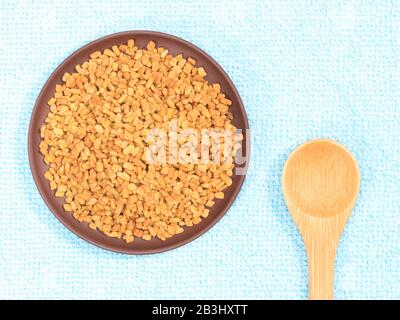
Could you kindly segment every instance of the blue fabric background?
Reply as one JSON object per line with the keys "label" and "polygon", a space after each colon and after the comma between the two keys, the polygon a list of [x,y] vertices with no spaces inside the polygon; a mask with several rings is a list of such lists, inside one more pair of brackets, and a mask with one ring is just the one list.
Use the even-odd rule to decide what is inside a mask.
{"label": "blue fabric background", "polygon": [[[358,159],[362,174],[361,194],[341,240],[336,262],[335,294],[337,299],[358,298],[363,299],[400,298],[400,176],[399,172],[400,96],[400,1],[224,1],[114,1],[106,0],[84,1],[2,1],[0,6],[0,298],[259,298],[301,299],[307,297],[307,261],[302,242],[284,204],[280,183],[282,166],[290,151],[297,145],[311,138],[323,137],[336,139],[349,147]],[[223,66],[237,87],[246,108],[252,132],[251,164],[245,184],[237,200],[224,218],[204,236],[177,250],[150,256],[126,256],[101,250],[79,239],[60,224],[45,206],[32,180],[27,159],[27,132],[31,111],[40,89],[52,71],[72,52],[88,42],[111,33],[134,29],[149,29],[173,34],[192,42],[207,52]]]}

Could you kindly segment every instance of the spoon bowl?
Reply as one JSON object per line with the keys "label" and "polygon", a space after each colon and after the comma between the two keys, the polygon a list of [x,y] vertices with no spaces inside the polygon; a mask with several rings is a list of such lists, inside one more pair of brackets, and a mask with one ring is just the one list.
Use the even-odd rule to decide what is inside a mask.
{"label": "spoon bowl", "polygon": [[303,238],[307,251],[309,267],[309,293],[310,299],[333,299],[334,261],[336,253],[336,248],[341,234],[354,206],[359,192],[360,178],[359,170],[356,159],[343,145],[331,140],[312,140],[296,148],[290,155],[284,167],[282,181],[284,197],[290,212]]}
{"label": "spoon bowl", "polygon": [[308,143],[304,144],[293,152],[286,163],[283,182],[286,195],[298,209],[307,214],[317,217],[328,217],[336,215],[340,213],[349,206],[353,206],[358,193],[358,169],[357,164],[353,156],[341,145],[335,142],[328,140],[315,140]]}

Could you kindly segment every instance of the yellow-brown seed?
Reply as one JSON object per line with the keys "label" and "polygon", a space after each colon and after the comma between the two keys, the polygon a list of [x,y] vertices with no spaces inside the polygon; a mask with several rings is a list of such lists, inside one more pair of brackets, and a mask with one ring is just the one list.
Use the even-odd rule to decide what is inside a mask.
{"label": "yellow-brown seed", "polygon": [[[131,243],[135,237],[150,240],[154,237],[165,240],[184,231],[184,226],[193,226],[209,215],[208,209],[214,205],[214,199],[224,199],[224,189],[232,184],[233,165],[222,164],[227,155],[222,152],[221,164],[152,164],[150,154],[146,147],[150,142],[147,138],[148,131],[153,128],[167,129],[171,120],[177,120],[178,130],[192,128],[196,130],[224,128],[235,133],[229,108],[232,103],[222,92],[219,84],[209,84],[204,78],[208,74],[203,67],[197,67],[194,59],[170,55],[167,49],[157,48],[153,41],[143,49],[137,48],[133,39],[126,44],[91,53],[89,60],[75,67],[76,72],[64,75],[62,84],[56,86],[54,96],[48,101],[50,111],[40,133],[42,139],[39,148],[49,168],[44,175],[56,197],[64,197],[64,210],[71,213],[77,221],[88,222],[90,229],[97,229],[109,236]],[[184,138],[179,140],[184,146],[188,140]],[[206,149],[211,153],[211,144],[207,144]],[[235,151],[240,144],[241,138],[235,146]]]}

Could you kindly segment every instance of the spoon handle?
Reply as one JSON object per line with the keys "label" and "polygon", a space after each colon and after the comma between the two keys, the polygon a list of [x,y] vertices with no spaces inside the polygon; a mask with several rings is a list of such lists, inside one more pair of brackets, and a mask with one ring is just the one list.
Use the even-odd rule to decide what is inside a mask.
{"label": "spoon handle", "polygon": [[333,300],[334,296],[333,294],[334,290],[334,265],[337,241],[334,239],[330,239],[321,234],[321,236],[316,235],[309,239],[305,239],[308,257],[309,279],[309,300]]}

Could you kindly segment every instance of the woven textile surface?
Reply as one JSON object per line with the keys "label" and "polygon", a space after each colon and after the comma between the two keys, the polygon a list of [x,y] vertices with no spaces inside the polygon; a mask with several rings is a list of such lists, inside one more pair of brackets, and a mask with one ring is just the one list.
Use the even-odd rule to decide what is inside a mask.
{"label": "woven textile surface", "polygon": [[[2,0],[0,6],[0,298],[61,299],[117,298],[190,299],[212,298],[307,299],[307,259],[302,241],[284,203],[280,184],[283,164],[293,147],[311,138],[332,138],[345,144],[358,159],[362,176],[360,197],[340,241],[335,267],[335,295],[337,299],[400,299],[400,147],[400,1],[266,1],[262,0],[238,1],[227,0],[211,1],[105,1],[16,1]],[[162,254],[146,256],[128,256],[102,250],[85,242],[64,228],[46,207],[33,183],[27,156],[27,133],[31,112],[39,91],[50,74],[69,54],[89,42],[105,35],[126,30],[150,30],[166,32],[188,40],[207,52],[222,65],[235,84],[245,105],[251,129],[251,161],[246,181],[235,203],[221,221],[207,233],[190,244]]]}

